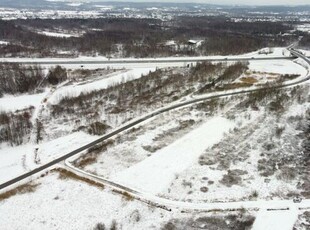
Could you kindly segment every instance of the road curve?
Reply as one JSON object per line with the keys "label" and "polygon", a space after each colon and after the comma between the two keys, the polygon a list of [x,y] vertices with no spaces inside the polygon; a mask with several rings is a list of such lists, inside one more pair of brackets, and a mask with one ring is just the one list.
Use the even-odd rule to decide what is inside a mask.
{"label": "road curve", "polygon": [[[302,203],[295,203],[291,200],[284,200],[252,201],[230,202],[197,203],[189,202],[177,201],[165,198],[152,194],[136,190],[118,183],[116,183],[108,179],[84,171],[76,167],[70,163],[70,157],[65,162],[66,169],[76,174],[90,179],[109,187],[115,191],[115,190],[121,193],[126,193],[138,200],[146,203],[169,211],[176,209],[183,212],[191,212],[195,211],[204,212],[208,212],[217,210],[226,211],[233,211],[245,209],[250,210],[258,210],[262,208],[269,210],[281,210],[298,209],[303,210],[310,209],[310,199],[303,200]],[[198,100],[193,100],[158,110],[157,114],[182,106],[193,103]],[[280,88],[287,87],[301,83],[310,79],[309,69],[307,75],[304,79],[284,85],[273,87],[274,88]],[[304,59],[310,67],[310,60],[294,50],[289,49],[293,55]],[[253,90],[248,90],[242,91],[242,93],[249,93],[262,89],[257,89]],[[213,96],[214,97],[218,97],[225,96],[225,94]],[[233,94],[240,94],[241,92],[236,92]],[[213,97],[204,97],[209,99]],[[150,118],[152,114],[150,114]]]}
{"label": "road curve", "polygon": [[[193,104],[207,100],[217,98],[241,94],[245,94],[267,89],[274,88],[283,88],[300,84],[310,79],[310,73],[304,78],[294,82],[277,86],[269,87],[265,87],[253,89],[236,91],[227,93],[220,93],[215,95],[196,98],[187,101],[172,105],[159,109],[129,123],[101,137],[96,140],[77,149],[60,157],[55,159],[52,161],[30,171],[8,181],[0,184],[0,191],[3,189],[15,184],[38,173],[43,171],[81,152],[95,145],[116,135],[135,126],[136,125],[151,118],[155,116],[174,109]],[[299,57],[303,59],[310,65],[310,60],[306,57],[292,49],[289,49],[294,56]]]}
{"label": "road curve", "polygon": [[198,203],[179,201],[172,200],[158,196],[153,194],[147,193],[130,188],[114,182],[99,176],[86,172],[73,166],[69,161],[69,158],[65,162],[66,169],[78,175],[89,179],[109,187],[114,191],[116,191],[122,194],[126,193],[134,198],[150,205],[164,209],[168,211],[177,210],[184,212],[190,212],[197,211],[202,212],[219,211],[217,210],[226,211],[235,211],[244,209],[249,210],[257,210],[263,208],[274,210],[287,210],[291,208],[304,209],[310,209],[310,199],[303,200],[301,203],[296,204],[291,200],[284,200],[252,201],[228,202]]}

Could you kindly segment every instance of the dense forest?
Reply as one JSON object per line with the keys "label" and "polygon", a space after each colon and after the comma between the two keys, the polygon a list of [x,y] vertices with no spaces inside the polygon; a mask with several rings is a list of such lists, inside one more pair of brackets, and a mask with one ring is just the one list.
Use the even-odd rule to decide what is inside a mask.
{"label": "dense forest", "polygon": [[[281,46],[289,44],[291,41],[296,40],[297,34],[286,36],[284,40],[282,34],[292,30],[292,26],[281,22],[234,22],[231,18],[206,16],[204,17],[190,17],[179,17],[169,21],[163,21],[155,19],[114,18],[86,19],[60,19],[56,20],[46,19],[36,19],[5,21],[0,21],[0,40],[9,41],[8,45],[0,45],[0,54],[3,56],[58,56],[65,54],[58,51],[65,51],[66,55],[76,55],[78,54],[91,55],[99,54],[109,56],[118,55],[122,57],[152,57],[172,55],[199,55],[222,54],[236,54],[253,51],[266,46]],[[65,37],[56,37],[48,36],[38,33],[43,31],[60,32],[79,34],[79,36]],[[198,39],[204,41],[199,47],[192,46],[187,43],[189,39]],[[175,41],[175,46],[173,47],[166,45],[167,41]]]}

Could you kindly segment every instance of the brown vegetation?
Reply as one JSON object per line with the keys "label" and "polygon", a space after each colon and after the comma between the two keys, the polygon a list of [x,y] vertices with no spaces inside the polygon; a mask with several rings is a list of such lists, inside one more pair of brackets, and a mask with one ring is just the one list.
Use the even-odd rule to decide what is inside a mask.
{"label": "brown vegetation", "polygon": [[39,185],[40,184],[35,184],[29,183],[27,184],[21,185],[13,189],[8,191],[1,194],[0,195],[0,201],[6,200],[7,199],[11,197],[19,194],[23,194],[30,193],[34,192]]}
{"label": "brown vegetation", "polygon": [[55,172],[59,173],[59,178],[63,180],[71,179],[81,181],[93,186],[98,187],[96,188],[104,189],[105,186],[102,184],[90,179],[84,177],[78,176],[80,175],[75,174],[72,172],[65,169],[60,168],[56,168],[56,169],[51,170],[51,172]]}

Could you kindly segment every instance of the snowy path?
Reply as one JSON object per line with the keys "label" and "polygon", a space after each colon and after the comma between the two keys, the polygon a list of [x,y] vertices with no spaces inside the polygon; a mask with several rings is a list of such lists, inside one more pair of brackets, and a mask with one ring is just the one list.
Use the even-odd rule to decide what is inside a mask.
{"label": "snowy path", "polygon": [[138,200],[139,200],[157,207],[163,208],[167,210],[178,210],[184,212],[188,212],[197,211],[202,212],[219,211],[227,211],[244,210],[242,209],[251,210],[266,210],[269,212],[276,210],[297,210],[299,209],[310,210],[310,199],[303,200],[301,203],[295,203],[291,200],[267,200],[247,201],[229,202],[199,203],[179,201],[170,200],[170,199],[157,196],[152,193],[134,189],[126,187],[127,186],[84,171],[73,166],[68,159],[65,162],[65,168],[70,171],[80,176],[84,177],[102,184],[108,187],[121,193],[126,193]]}

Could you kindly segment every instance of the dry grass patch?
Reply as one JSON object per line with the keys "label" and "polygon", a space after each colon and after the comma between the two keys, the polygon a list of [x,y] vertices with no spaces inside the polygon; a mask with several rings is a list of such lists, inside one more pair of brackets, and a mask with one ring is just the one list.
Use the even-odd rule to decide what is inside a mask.
{"label": "dry grass patch", "polygon": [[216,87],[216,90],[221,91],[235,89],[247,87],[251,87],[253,84],[245,82],[240,82],[236,83],[227,84],[220,86]]}
{"label": "dry grass patch", "polygon": [[89,165],[93,164],[97,162],[98,154],[91,153],[90,155],[85,155],[78,160],[74,162],[74,165],[79,168],[83,168],[87,166],[88,165]]}
{"label": "dry grass patch", "polygon": [[1,194],[0,195],[0,201],[6,200],[7,199],[11,197],[16,195],[21,194],[31,193],[35,191],[39,184],[28,183],[28,184],[21,185],[17,187],[16,188]]}
{"label": "dry grass patch", "polygon": [[114,144],[114,140],[107,140],[88,149],[87,153],[82,156],[78,159],[73,162],[73,165],[78,168],[84,168],[88,165],[90,165],[96,163],[99,156],[101,154],[107,150],[108,148]]}
{"label": "dry grass patch", "polygon": [[126,201],[133,201],[135,199],[132,195],[125,191],[121,191],[113,189],[112,191],[116,193],[121,194]]}
{"label": "dry grass patch", "polygon": [[248,84],[254,84],[258,82],[258,80],[256,78],[252,77],[243,77],[239,79],[241,80],[241,81]]}
{"label": "dry grass patch", "polygon": [[65,169],[59,168],[55,169],[53,169],[52,172],[56,172],[59,173],[59,178],[63,180],[71,179],[84,182],[88,184],[96,187],[102,189],[104,189],[104,185],[93,180],[86,178],[80,176],[76,174]]}

